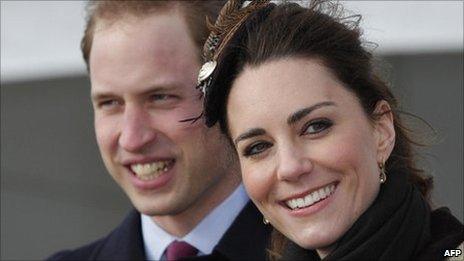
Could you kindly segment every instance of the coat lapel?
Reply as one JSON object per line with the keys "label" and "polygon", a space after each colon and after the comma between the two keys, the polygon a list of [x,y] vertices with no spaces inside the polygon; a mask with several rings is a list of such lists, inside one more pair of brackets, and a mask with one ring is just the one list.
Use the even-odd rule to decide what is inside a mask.
{"label": "coat lapel", "polygon": [[[211,255],[193,258],[190,260],[215,260],[219,259],[234,260],[266,260],[266,248],[270,237],[271,227],[263,224],[262,220],[262,216],[252,203],[250,201],[240,213],[214,249]],[[146,260],[143,241],[141,230],[140,214],[136,210],[132,210],[120,225],[111,233],[98,253],[96,259],[103,260]]]}
{"label": "coat lapel", "polygon": [[140,215],[134,208],[126,217],[119,227],[116,228],[108,237],[106,241],[98,255],[97,259],[102,260],[145,260],[145,256],[141,228]]}
{"label": "coat lapel", "polygon": [[245,259],[250,260],[266,260],[266,250],[270,237],[271,229],[271,225],[265,225],[262,221],[262,216],[252,202],[250,201],[240,213],[231,226],[223,236],[214,250],[212,254],[219,254],[229,260],[241,260]]}

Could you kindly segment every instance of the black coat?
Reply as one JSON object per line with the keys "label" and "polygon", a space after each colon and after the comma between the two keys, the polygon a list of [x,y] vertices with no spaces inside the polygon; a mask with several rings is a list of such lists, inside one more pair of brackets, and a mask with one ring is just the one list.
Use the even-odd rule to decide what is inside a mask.
{"label": "black coat", "polygon": [[[249,202],[237,217],[216,246],[214,247],[213,252],[209,255],[189,258],[188,260],[262,260],[266,259],[266,249],[271,230],[269,226],[265,226],[262,222],[262,216],[253,204]],[[61,251],[51,256],[46,260],[146,260],[141,230],[140,215],[136,210],[132,210],[120,225],[107,236],[85,246],[72,250]]]}
{"label": "black coat", "polygon": [[[445,250],[457,249],[464,239],[464,227],[462,223],[450,213],[449,209],[442,207],[430,213],[430,236],[427,242],[419,253],[411,260],[445,260],[447,256],[444,256]],[[299,261],[320,260],[315,251],[310,251],[300,247],[295,244],[291,243],[289,248],[286,251],[282,259],[283,260]],[[404,241],[404,244],[414,244],[415,242]]]}

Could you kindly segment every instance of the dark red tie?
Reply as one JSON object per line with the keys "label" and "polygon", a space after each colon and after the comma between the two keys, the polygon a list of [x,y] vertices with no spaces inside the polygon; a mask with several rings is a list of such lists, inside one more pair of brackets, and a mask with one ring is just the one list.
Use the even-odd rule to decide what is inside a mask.
{"label": "dark red tie", "polygon": [[198,249],[185,242],[181,241],[174,241],[167,247],[166,252],[166,256],[168,261],[175,261],[179,260],[183,258],[195,256],[198,252]]}

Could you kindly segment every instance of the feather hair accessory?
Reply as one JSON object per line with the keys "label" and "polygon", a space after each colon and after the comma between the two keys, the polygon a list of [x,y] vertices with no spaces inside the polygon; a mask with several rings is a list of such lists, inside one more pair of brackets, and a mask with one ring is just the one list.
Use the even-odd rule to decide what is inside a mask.
{"label": "feather hair accessory", "polygon": [[215,69],[217,64],[217,59],[226,45],[233,37],[235,33],[251,14],[257,10],[265,6],[269,3],[269,0],[259,0],[251,1],[248,5],[244,6],[245,0],[229,0],[221,10],[214,25],[207,18],[207,25],[211,32],[204,45],[203,50],[203,55],[205,62],[201,68],[198,76],[196,88],[201,90],[203,96],[206,94],[207,89],[211,83],[211,76]]}

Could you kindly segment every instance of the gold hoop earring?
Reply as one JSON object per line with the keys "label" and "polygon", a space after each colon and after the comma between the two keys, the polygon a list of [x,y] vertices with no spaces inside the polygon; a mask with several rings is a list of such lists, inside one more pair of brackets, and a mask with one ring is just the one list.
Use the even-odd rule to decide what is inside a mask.
{"label": "gold hoop earring", "polygon": [[386,171],[385,168],[385,164],[383,163],[379,163],[380,175],[379,174],[380,182],[381,184],[385,183],[387,179]]}
{"label": "gold hoop earring", "polygon": [[270,223],[263,215],[263,222],[266,226],[267,225]]}

